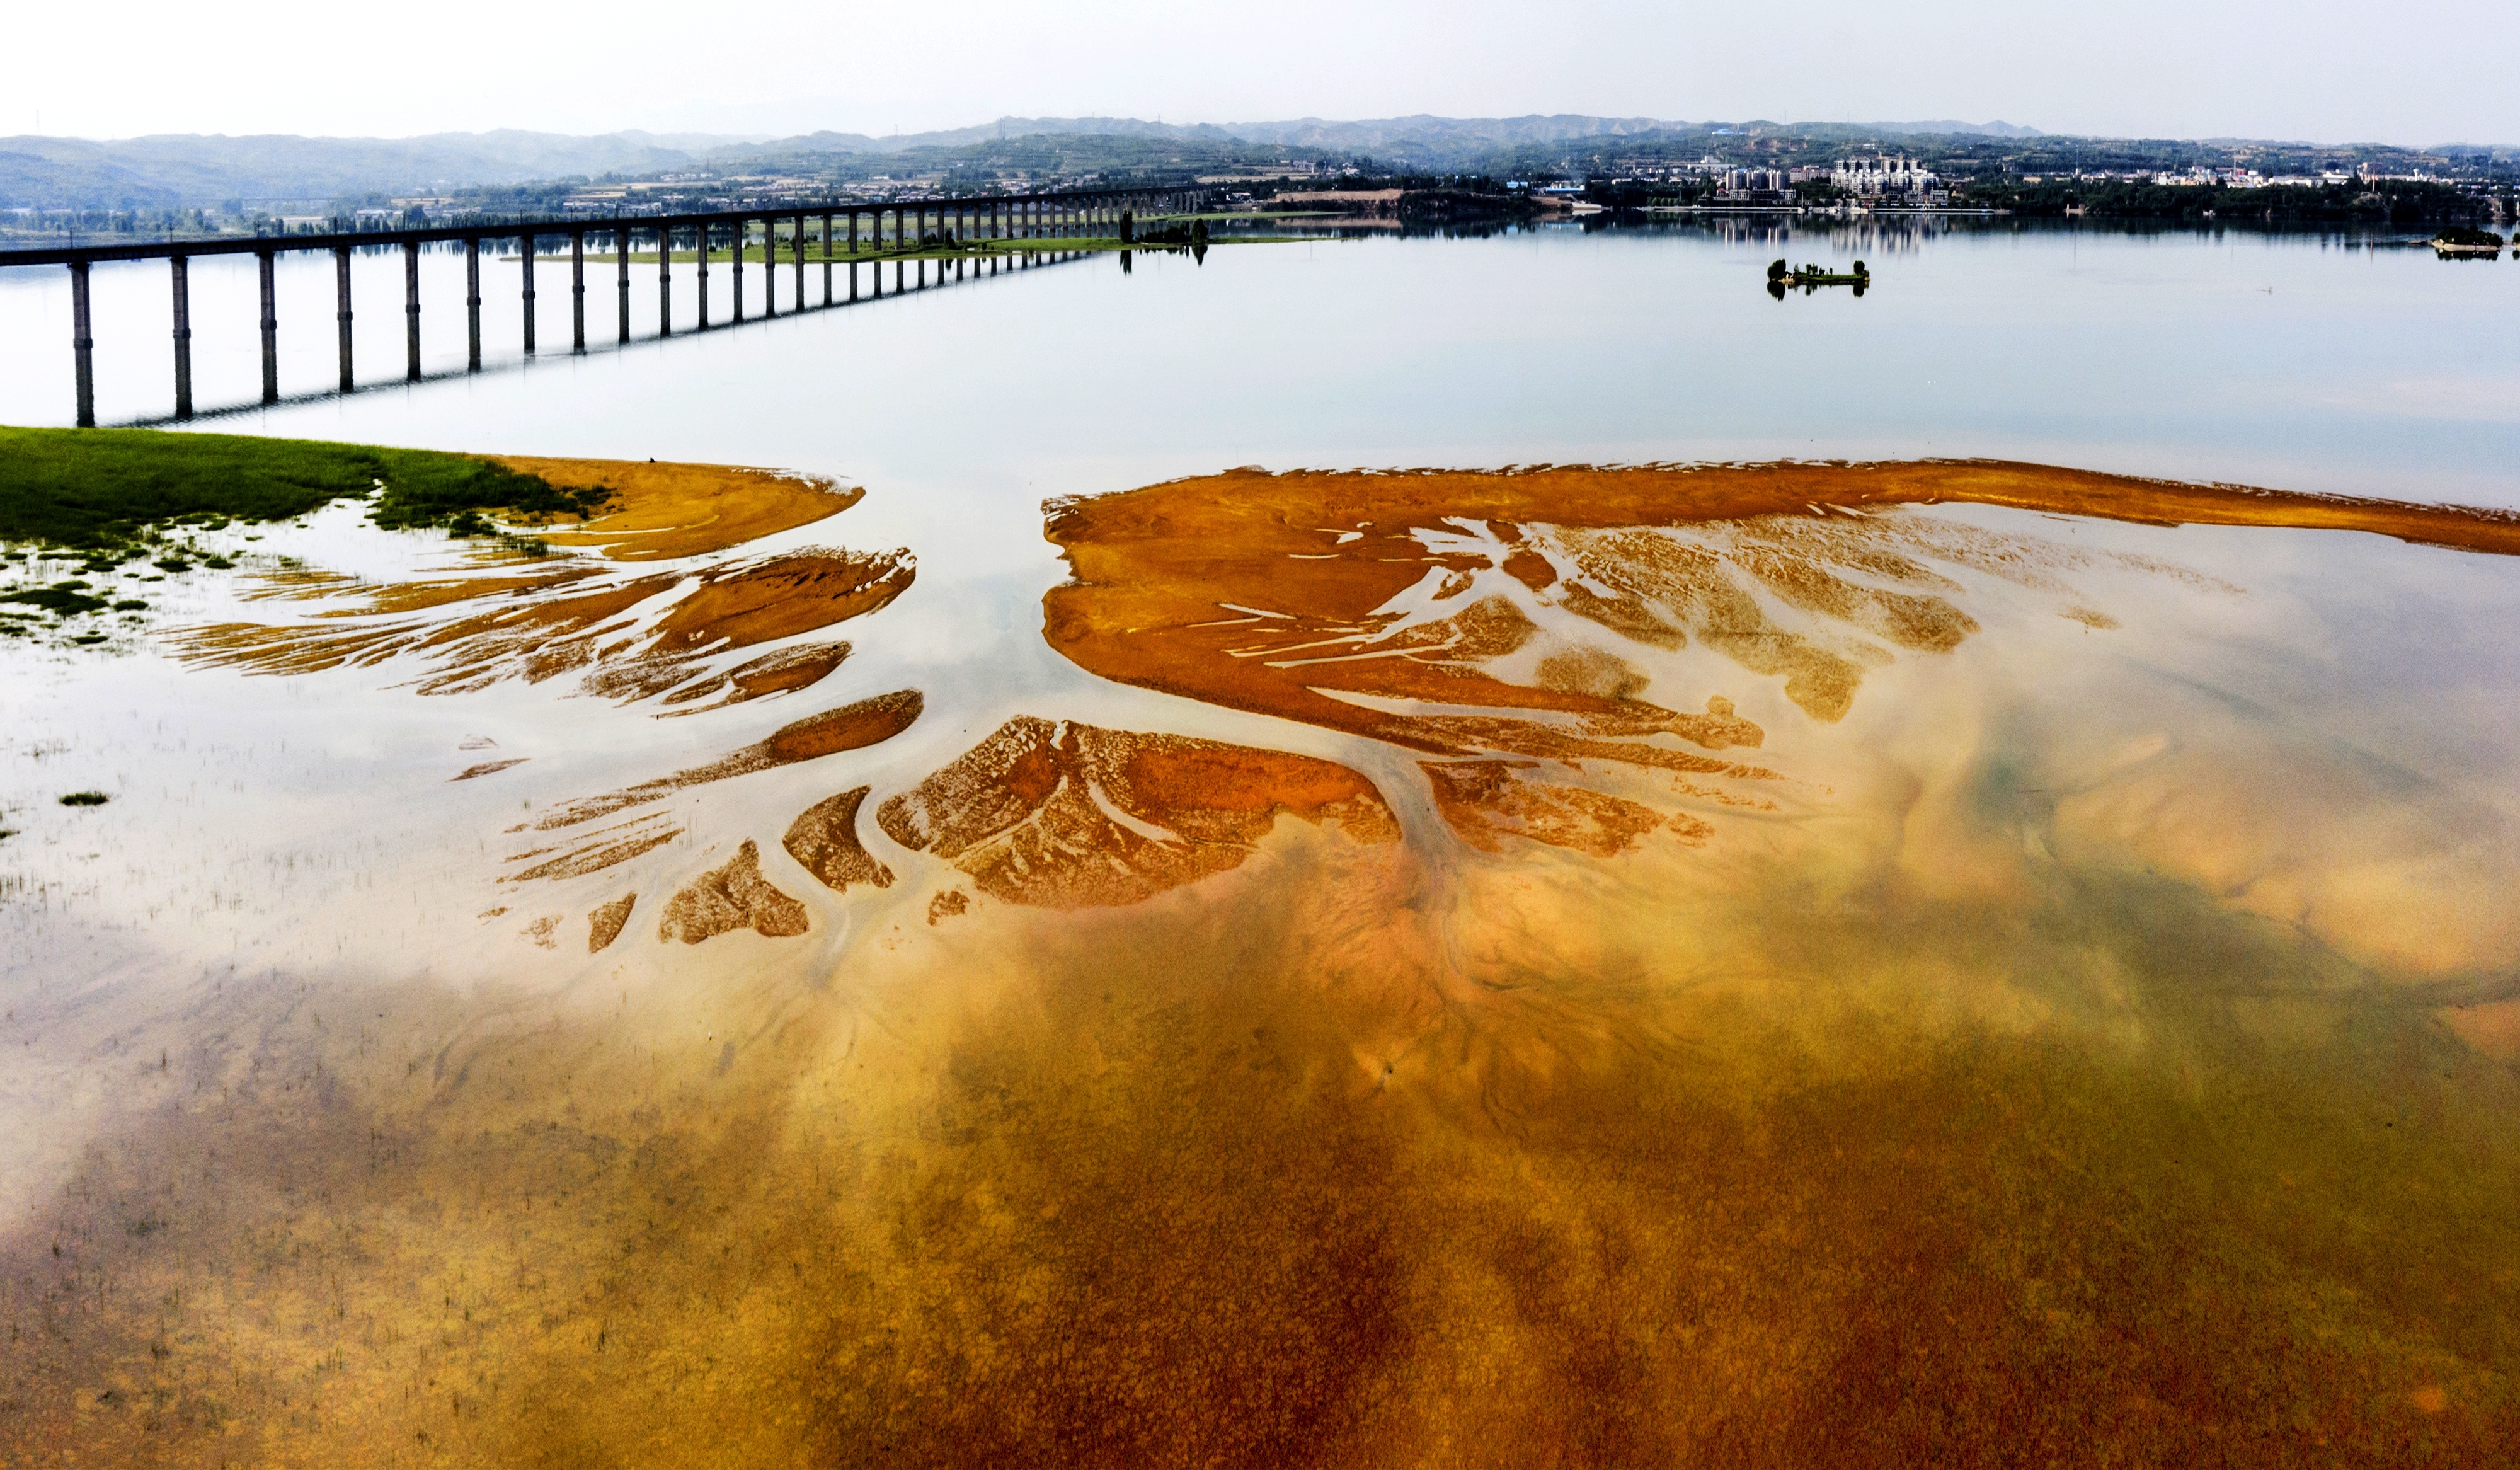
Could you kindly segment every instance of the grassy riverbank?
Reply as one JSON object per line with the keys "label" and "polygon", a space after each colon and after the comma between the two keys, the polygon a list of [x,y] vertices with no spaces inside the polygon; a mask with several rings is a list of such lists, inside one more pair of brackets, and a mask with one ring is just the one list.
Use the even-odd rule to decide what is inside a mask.
{"label": "grassy riverbank", "polygon": [[48,545],[105,558],[127,559],[167,527],[232,521],[257,523],[293,519],[338,499],[374,497],[374,520],[386,528],[443,527],[463,532],[487,533],[478,512],[498,509],[527,516],[583,515],[608,497],[602,489],[566,491],[480,457],[444,452],[254,436],[128,430],[0,429],[0,541]]}

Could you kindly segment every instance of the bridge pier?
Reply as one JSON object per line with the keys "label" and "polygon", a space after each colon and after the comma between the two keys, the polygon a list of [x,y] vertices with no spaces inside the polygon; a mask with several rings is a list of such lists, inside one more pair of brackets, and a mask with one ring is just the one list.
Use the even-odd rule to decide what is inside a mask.
{"label": "bridge pier", "polygon": [[180,253],[170,257],[175,392],[175,418],[189,421],[194,415],[190,344],[188,257]]}
{"label": "bridge pier", "polygon": [[478,372],[481,367],[481,303],[479,262],[481,240],[479,236],[472,236],[465,239],[467,278],[468,335],[468,372]]}
{"label": "bridge pier", "polygon": [[72,315],[74,367],[75,426],[92,429],[95,425],[90,298],[90,267],[87,261],[73,261],[68,264],[72,283]]}
{"label": "bridge pier", "polygon": [[[1204,192],[1076,191],[924,200],[786,204],[758,215],[743,209],[654,218],[648,226],[657,252],[658,337],[672,336],[672,257],[679,230],[691,230],[697,253],[698,329],[706,330],[710,255],[721,225],[729,230],[735,292],[733,323],[744,317],[743,278],[755,224],[760,228],[764,318],[778,316],[779,229],[790,229],[791,312],[806,311],[808,230],[819,215],[824,309],[841,303],[833,267],[850,264],[847,302],[978,280],[1076,258],[1087,242],[1112,239],[1126,248],[1135,214],[1199,208]],[[275,261],[281,251],[332,251],[336,259],[338,382],[343,393],[357,390],[352,270],[359,249],[402,247],[407,382],[426,381],[421,336],[420,256],[427,244],[462,242],[465,252],[468,370],[481,371],[480,259],[483,244],[516,239],[519,254],[522,346],[528,361],[538,350],[537,269],[541,234],[564,234],[569,240],[572,354],[588,353],[585,275],[589,233],[608,237],[615,256],[616,337],[625,346],[632,339],[630,265],[641,225],[617,212],[609,221],[560,218],[387,231],[339,227],[320,234],[232,241],[174,241],[0,252],[0,263],[61,263],[72,266],[80,423],[95,424],[92,268],[98,259],[166,258],[169,266],[176,421],[193,418],[189,262],[198,253],[254,253],[260,270],[263,403],[279,403]],[[859,263],[877,266],[872,286],[859,282]],[[895,267],[887,288],[879,266],[888,256]]]}
{"label": "bridge pier", "polygon": [[535,236],[529,232],[520,237],[520,256],[522,267],[522,350],[528,357],[536,353],[536,322],[534,277],[535,257]]}
{"label": "bridge pier", "polygon": [[658,253],[659,339],[671,337],[671,292],[670,259],[672,249],[671,228],[661,223],[656,230]]}
{"label": "bridge pier", "polygon": [[765,216],[762,221],[763,239],[763,286],[764,292],[763,316],[767,319],[776,316],[776,216]]}
{"label": "bridge pier", "polygon": [[416,240],[404,244],[407,329],[406,334],[407,361],[406,381],[419,382],[422,377],[420,276],[420,245]]}
{"label": "bridge pier", "polygon": [[262,383],[262,401],[267,404],[278,400],[277,382],[275,254],[269,251],[256,252],[258,259]]}
{"label": "bridge pier", "polygon": [[338,385],[340,392],[349,393],[354,388],[352,345],[351,253],[350,247],[336,247],[338,348]]}

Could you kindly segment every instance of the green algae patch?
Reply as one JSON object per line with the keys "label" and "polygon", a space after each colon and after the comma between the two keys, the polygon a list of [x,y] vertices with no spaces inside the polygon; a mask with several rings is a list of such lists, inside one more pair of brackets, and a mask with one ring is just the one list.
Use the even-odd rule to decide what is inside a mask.
{"label": "green algae patch", "polygon": [[0,428],[0,540],[52,544],[117,559],[152,528],[286,521],[338,500],[373,498],[375,523],[385,528],[444,528],[485,510],[583,517],[610,497],[606,488],[562,489],[476,455],[243,436],[161,433],[158,431]]}
{"label": "green algae patch", "polygon": [[45,587],[23,589],[0,593],[0,602],[28,605],[63,617],[76,616],[101,610],[109,606],[106,599],[90,595],[86,589],[89,584],[82,580],[71,580]]}

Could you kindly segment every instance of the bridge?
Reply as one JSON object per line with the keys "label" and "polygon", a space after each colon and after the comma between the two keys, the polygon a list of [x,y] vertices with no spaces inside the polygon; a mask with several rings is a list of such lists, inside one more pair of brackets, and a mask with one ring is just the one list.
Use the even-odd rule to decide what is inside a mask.
{"label": "bridge", "polygon": [[[481,370],[480,254],[484,246],[515,241],[522,263],[523,351],[536,352],[535,267],[539,241],[569,241],[573,353],[587,346],[586,259],[590,238],[608,249],[617,261],[618,341],[630,343],[631,259],[643,238],[656,253],[660,338],[674,335],[671,314],[672,264],[678,241],[697,253],[697,330],[707,330],[709,253],[722,241],[732,249],[734,322],[742,321],[744,257],[758,224],[764,272],[775,270],[780,225],[790,225],[796,309],[803,309],[807,266],[824,266],[824,307],[835,305],[832,267],[850,265],[849,300],[857,300],[856,266],[871,259],[905,258],[949,237],[955,244],[1122,239],[1124,216],[1192,210],[1205,198],[1203,189],[1094,190],[884,202],[842,200],[641,216],[566,217],[394,229],[0,250],[0,267],[66,265],[72,282],[72,354],[77,427],[95,426],[89,271],[96,263],[166,259],[173,300],[173,418],[194,418],[188,265],[192,257],[251,253],[259,258],[262,403],[280,402],[275,260],[284,253],[329,251],[336,256],[340,393],[354,392],[351,260],[356,252],[398,247],[404,252],[407,382],[422,380],[420,253],[426,245],[461,243],[466,253],[470,373]],[[808,223],[820,219],[819,253],[807,254]],[[765,291],[764,315],[776,315],[776,293]]]}

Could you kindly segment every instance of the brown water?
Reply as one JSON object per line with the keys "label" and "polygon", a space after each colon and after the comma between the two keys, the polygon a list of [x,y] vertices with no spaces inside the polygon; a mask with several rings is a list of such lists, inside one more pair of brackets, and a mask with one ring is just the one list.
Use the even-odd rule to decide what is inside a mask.
{"label": "brown water", "polygon": [[2520,1433],[2520,915],[2512,522],[1991,465],[1252,475],[1218,455],[1179,482],[1080,460],[986,518],[947,494],[731,475],[707,497],[666,473],[551,560],[524,564],[364,528],[347,507],[264,534],[205,533],[240,571],[167,582],[110,654],[10,639],[0,881],[0,1458],[22,1463],[2130,1464],[2498,1463]]}

